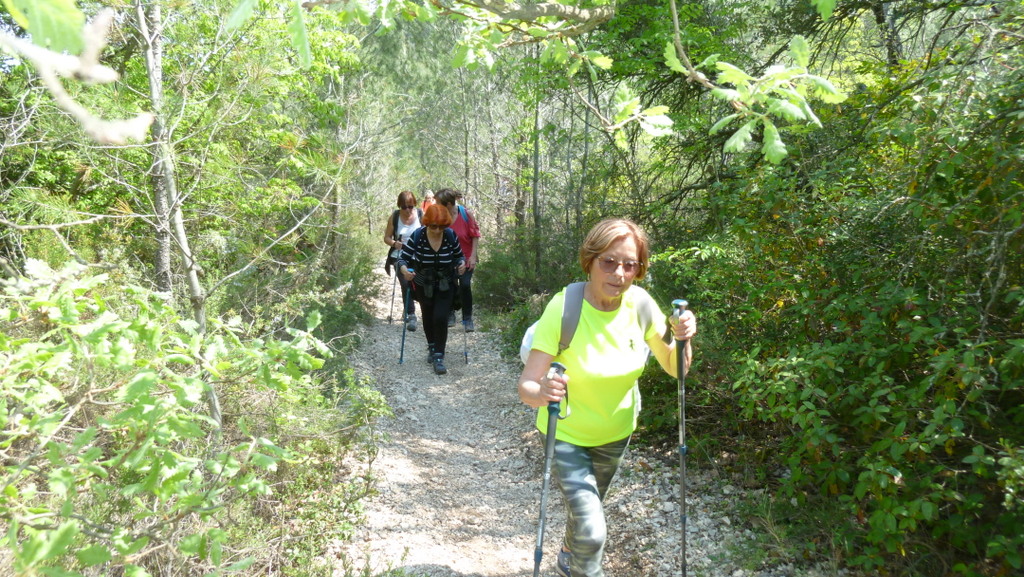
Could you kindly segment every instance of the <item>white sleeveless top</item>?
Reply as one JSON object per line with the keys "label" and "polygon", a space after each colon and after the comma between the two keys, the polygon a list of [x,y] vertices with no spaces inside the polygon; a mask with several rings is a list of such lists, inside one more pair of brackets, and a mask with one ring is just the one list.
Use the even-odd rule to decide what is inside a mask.
{"label": "white sleeveless top", "polygon": [[[399,238],[404,244],[411,236],[413,232],[421,227],[421,225],[418,211],[413,210],[413,220],[412,224],[405,224],[400,215],[398,219],[398,228],[396,233]],[[400,249],[395,249],[392,253],[393,256],[397,257],[400,252]]]}

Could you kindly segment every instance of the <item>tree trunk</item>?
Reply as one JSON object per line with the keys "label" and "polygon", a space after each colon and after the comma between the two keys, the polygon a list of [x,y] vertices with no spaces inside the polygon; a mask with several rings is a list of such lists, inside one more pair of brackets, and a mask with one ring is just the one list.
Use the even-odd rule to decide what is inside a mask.
{"label": "tree trunk", "polygon": [[899,64],[902,57],[902,45],[899,39],[898,34],[892,21],[887,6],[887,2],[878,1],[872,5],[872,10],[874,14],[876,24],[883,39],[885,45],[887,56],[887,63],[890,68],[895,69]]}
{"label": "tree trunk", "polygon": [[534,223],[533,234],[535,276],[540,279],[541,271],[541,214],[539,196],[539,176],[540,172],[539,161],[539,143],[541,131],[540,122],[540,98],[538,97],[535,102],[533,134],[533,172],[532,185],[533,219]]}
{"label": "tree trunk", "polygon": [[[153,163],[151,170],[154,187],[154,202],[157,211],[158,259],[156,264],[157,282],[161,290],[170,290],[174,287],[171,282],[170,256],[172,241],[181,253],[185,266],[193,318],[199,327],[200,332],[205,332],[205,292],[199,280],[200,268],[193,258],[184,225],[180,199],[177,192],[171,133],[167,125],[163,86],[162,64],[163,46],[163,23],[160,2],[147,3],[143,0],[136,0],[136,7],[139,29],[145,43],[145,55],[153,113],[155,117],[152,127],[152,147]],[[222,420],[218,397],[212,387],[207,392],[211,418],[216,422],[219,430]]]}

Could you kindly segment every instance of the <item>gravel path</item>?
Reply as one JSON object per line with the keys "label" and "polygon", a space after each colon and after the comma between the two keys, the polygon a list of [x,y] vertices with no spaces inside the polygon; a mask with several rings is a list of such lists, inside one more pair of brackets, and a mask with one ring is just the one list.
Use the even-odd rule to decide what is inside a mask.
{"label": "gravel path", "polygon": [[[359,352],[352,359],[357,372],[376,381],[396,414],[378,425],[384,434],[376,460],[370,465],[378,480],[379,494],[365,503],[367,521],[350,542],[336,543],[330,554],[338,560],[335,574],[381,577],[532,577],[538,521],[543,459],[542,439],[533,426],[534,412],[519,401],[515,388],[521,364],[500,358],[495,326],[477,312],[477,332],[464,334],[459,324],[450,335],[447,357],[448,375],[435,376],[427,363],[422,329],[406,334],[404,363],[398,364],[403,325],[387,322],[391,279],[380,272],[383,291]],[[678,558],[680,547],[676,468],[661,455],[631,447],[606,501],[610,532],[605,561],[606,577],[666,577],[681,575]],[[750,524],[737,517],[732,507],[738,492],[729,482],[688,463],[688,576],[761,577],[836,575],[840,572],[797,569],[791,566],[752,569],[733,557],[756,537]],[[554,560],[564,526],[564,511],[558,489],[553,486],[550,492],[541,576],[555,576]]]}

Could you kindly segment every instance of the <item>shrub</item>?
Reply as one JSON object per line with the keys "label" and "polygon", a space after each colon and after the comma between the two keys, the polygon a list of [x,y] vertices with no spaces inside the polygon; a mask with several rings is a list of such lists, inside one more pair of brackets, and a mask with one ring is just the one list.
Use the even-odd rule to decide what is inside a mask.
{"label": "shrub", "polygon": [[[275,505],[267,499],[283,479],[302,477],[298,469],[316,470],[340,461],[353,439],[326,432],[343,430],[385,409],[382,402],[356,383],[348,387],[344,411],[337,411],[326,402],[313,376],[328,348],[309,334],[319,322],[318,313],[309,314],[307,330],[288,329],[290,340],[264,339],[247,340],[238,321],[213,321],[205,334],[198,333],[193,322],[180,319],[161,295],[133,286],[106,287],[106,275],[93,275],[75,264],[55,272],[38,261],[28,261],[26,277],[6,282],[0,302],[0,384],[3,388],[2,437],[4,488],[0,514],[10,524],[2,542],[11,552],[14,572],[59,575],[112,574],[146,575],[148,569],[173,567],[181,575],[240,570],[279,551],[271,546],[246,557],[239,548],[256,530],[245,531],[247,521],[263,528]],[[331,477],[322,480],[321,488],[330,486]],[[222,409],[222,424],[215,419]]]}

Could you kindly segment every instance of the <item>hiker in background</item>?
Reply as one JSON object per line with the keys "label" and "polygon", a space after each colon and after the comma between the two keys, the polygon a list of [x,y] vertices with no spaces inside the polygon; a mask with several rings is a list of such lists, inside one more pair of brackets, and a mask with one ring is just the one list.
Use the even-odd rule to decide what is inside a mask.
{"label": "hiker in background", "polygon": [[[480,231],[476,220],[465,207],[459,204],[459,200],[463,197],[462,193],[450,188],[443,188],[437,192],[436,197],[438,203],[449,210],[452,220],[451,227],[455,232],[466,261],[466,271],[460,275],[458,282],[461,300],[462,320],[466,333],[475,331],[473,316],[472,279],[478,262]],[[454,309],[448,316],[448,327],[454,326],[456,321]]]}
{"label": "hiker in background", "polygon": [[420,209],[424,212],[432,205],[436,202],[434,194],[432,190],[427,190],[423,201]]}
{"label": "hiker in background", "polygon": [[[643,230],[629,219],[606,219],[593,226],[580,249],[579,262],[587,278],[579,321],[569,347],[560,352],[561,320],[565,289],[551,299],[536,326],[531,349],[517,385],[522,402],[538,409],[537,426],[544,436],[547,431],[547,404],[561,401],[561,415],[568,415],[557,425],[553,468],[568,511],[562,549],[556,560],[556,570],[564,577],[603,577],[602,561],[607,533],[603,500],[636,427],[641,398],[637,384],[650,350],[666,373],[677,376],[675,339],[686,339],[685,362],[688,368],[693,353],[688,340],[696,334],[696,318],[687,310],[676,325],[667,328],[667,319],[646,291],[631,284],[644,278],[649,265],[649,241]],[[547,378],[548,369],[554,360],[566,366],[565,376]],[[638,312],[641,306],[652,312],[645,331]]]}
{"label": "hiker in background", "polygon": [[[387,222],[383,236],[384,242],[390,247],[384,269],[390,274],[390,268],[397,260],[404,244],[414,232],[421,227],[421,220],[423,213],[418,209],[415,195],[409,191],[403,191],[398,194],[397,205],[398,209],[393,212]],[[415,331],[417,326],[414,300],[409,297],[408,281],[399,273],[397,277],[401,287],[403,302],[403,320],[408,331]]]}
{"label": "hiker in background", "polygon": [[454,232],[448,228],[451,223],[450,213],[442,206],[435,204],[427,209],[423,218],[423,226],[412,234],[403,247],[397,262],[398,270],[406,280],[413,282],[413,296],[420,303],[423,319],[424,333],[427,339],[428,357],[436,374],[443,374],[447,372],[444,362],[448,332],[447,320],[457,288],[456,279],[465,272],[465,259]]}

